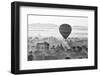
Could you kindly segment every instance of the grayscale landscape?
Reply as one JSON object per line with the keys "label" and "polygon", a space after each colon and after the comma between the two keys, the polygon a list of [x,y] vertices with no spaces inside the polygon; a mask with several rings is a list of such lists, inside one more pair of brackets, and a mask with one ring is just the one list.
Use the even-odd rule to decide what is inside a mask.
{"label": "grayscale landscape", "polygon": [[[57,60],[66,59],[64,60],[73,59],[87,59],[88,57],[88,18],[84,18],[83,16],[83,18],[71,17],[62,17],[46,16],[39,16],[29,15],[28,18],[28,30],[27,45],[28,55],[27,59],[28,61],[41,60]],[[64,27],[62,26],[63,24],[64,26]]]}
{"label": "grayscale landscape", "polygon": [[66,43],[64,40],[58,40],[57,38],[53,37],[42,38],[40,39],[39,37],[31,38],[31,36],[28,40],[28,51],[29,49],[28,55],[28,59],[29,61],[34,60],[47,60],[62,59],[77,59],[88,58],[88,50],[87,43],[88,45],[87,41],[88,42],[87,38],[68,38]]}

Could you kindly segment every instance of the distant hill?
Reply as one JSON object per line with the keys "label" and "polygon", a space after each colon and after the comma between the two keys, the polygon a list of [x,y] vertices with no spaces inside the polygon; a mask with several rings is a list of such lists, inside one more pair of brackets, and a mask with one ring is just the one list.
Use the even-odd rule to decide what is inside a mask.
{"label": "distant hill", "polygon": [[[50,48],[54,46],[57,47],[59,45],[60,46],[61,45],[65,48],[71,49],[69,48],[72,46],[81,46],[85,45],[88,46],[88,38],[68,38],[68,40],[66,41],[62,39],[63,40],[60,40],[55,37],[51,36],[52,37],[35,37],[30,40],[32,41],[28,40],[31,42],[28,43],[30,47],[31,46],[36,46],[38,42],[39,43],[44,43],[45,42],[49,43],[50,46],[48,47]],[[71,40],[71,41],[70,42],[70,40]]]}
{"label": "distant hill", "polygon": [[63,47],[65,47],[69,48],[69,47],[68,43],[63,40],[58,40],[57,38],[50,36],[52,37],[47,37],[40,39],[37,37],[33,38],[32,41],[31,41],[34,46],[36,46],[37,42],[38,43],[48,42],[51,48],[53,46],[57,47],[57,45],[61,45],[61,43]]}

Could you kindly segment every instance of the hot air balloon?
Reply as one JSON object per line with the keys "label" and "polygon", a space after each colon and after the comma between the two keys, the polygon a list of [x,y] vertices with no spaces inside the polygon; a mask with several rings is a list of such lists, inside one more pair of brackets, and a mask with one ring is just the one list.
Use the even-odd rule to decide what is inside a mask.
{"label": "hot air balloon", "polygon": [[66,48],[70,49],[70,47],[67,43],[67,38],[70,34],[72,30],[71,26],[68,24],[62,24],[61,26],[60,24],[59,31],[63,37],[65,41],[64,44],[68,47]]}
{"label": "hot air balloon", "polygon": [[67,38],[70,34],[72,30],[71,26],[68,24],[62,24],[59,28],[59,30],[64,39],[68,39]]}

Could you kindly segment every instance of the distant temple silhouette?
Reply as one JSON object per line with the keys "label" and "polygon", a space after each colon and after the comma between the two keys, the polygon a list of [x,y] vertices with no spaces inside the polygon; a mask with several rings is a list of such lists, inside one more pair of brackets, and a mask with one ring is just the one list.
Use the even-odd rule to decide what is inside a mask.
{"label": "distant temple silhouette", "polygon": [[49,51],[49,43],[45,42],[41,42],[43,43],[37,43],[36,47],[38,51],[42,51],[43,52],[44,51],[45,53],[48,49]]}

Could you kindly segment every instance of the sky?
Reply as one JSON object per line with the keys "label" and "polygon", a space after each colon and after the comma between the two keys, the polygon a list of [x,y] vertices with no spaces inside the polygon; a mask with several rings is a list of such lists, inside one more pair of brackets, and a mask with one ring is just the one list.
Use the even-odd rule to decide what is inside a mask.
{"label": "sky", "polygon": [[71,37],[87,37],[88,35],[88,17],[71,16],[59,16],[53,15],[55,16],[51,15],[52,16],[48,15],[28,15],[28,37],[34,37],[38,36],[47,37],[53,36],[59,38],[63,38],[59,31],[59,28],[61,24],[68,24],[72,27],[72,31],[70,35],[68,36]]}

